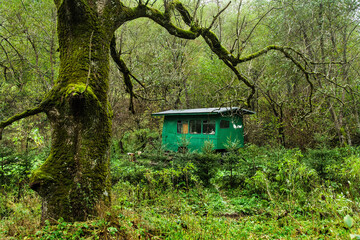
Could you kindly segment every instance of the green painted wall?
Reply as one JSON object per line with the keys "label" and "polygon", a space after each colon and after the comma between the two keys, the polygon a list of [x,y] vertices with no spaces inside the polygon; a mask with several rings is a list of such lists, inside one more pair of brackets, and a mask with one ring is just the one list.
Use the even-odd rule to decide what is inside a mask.
{"label": "green painted wall", "polygon": [[[221,150],[226,148],[225,145],[229,138],[233,141],[237,139],[241,142],[241,146],[244,144],[243,129],[243,122],[240,116],[233,117],[229,117],[216,115],[210,115],[188,116],[165,116],[164,120],[162,138],[162,143],[164,147],[168,150],[173,151],[178,151],[178,148],[186,141],[188,145],[187,147],[191,152],[196,150],[200,152],[203,146],[205,141],[212,141],[214,145],[215,150]],[[201,132],[196,134],[190,132],[191,129],[190,122],[194,123],[195,119],[196,120],[201,122]],[[215,134],[205,134],[207,124],[204,128],[204,121],[215,123]],[[188,123],[188,133],[178,133],[178,121],[182,121],[182,125]],[[220,125],[221,120],[228,121],[228,128],[221,128]],[[182,128],[186,129],[186,126]]]}

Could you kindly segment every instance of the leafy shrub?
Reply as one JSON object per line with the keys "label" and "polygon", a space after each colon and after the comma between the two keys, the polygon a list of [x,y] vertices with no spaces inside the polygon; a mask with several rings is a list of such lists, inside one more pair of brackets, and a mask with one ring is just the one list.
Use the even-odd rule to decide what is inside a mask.
{"label": "leafy shrub", "polygon": [[163,163],[164,164],[168,163],[171,159],[173,155],[173,154],[168,153],[165,148],[162,144],[161,139],[157,139],[153,141],[152,144],[148,144],[145,148],[143,153],[141,155],[142,158],[146,158],[157,164],[155,166],[163,167]]}
{"label": "leafy shrub", "polygon": [[115,184],[120,181],[124,182],[128,182],[132,184],[139,184],[143,186],[149,186],[153,188],[165,189],[170,188],[188,188],[199,180],[195,173],[196,167],[192,160],[193,160],[193,153],[177,154],[168,154],[158,155],[158,153],[153,154],[146,152],[138,156],[135,162],[129,161],[129,157],[127,155],[123,155],[118,159],[112,159],[111,164],[112,182]]}
{"label": "leafy shrub", "polygon": [[349,194],[351,198],[356,198],[360,197],[360,156],[359,152],[345,158],[335,164],[327,166],[326,173],[331,181],[332,186],[338,189],[338,190]]}
{"label": "leafy shrub", "polygon": [[276,177],[276,183],[279,193],[287,196],[288,198],[302,200],[306,199],[307,193],[311,191],[319,185],[319,180],[317,172],[313,170],[308,168],[305,164],[300,161],[303,156],[300,150],[292,150],[294,151],[289,151],[279,163],[279,171]]}
{"label": "leafy shrub", "polygon": [[10,216],[10,215],[12,211],[13,210],[9,207],[9,203],[7,199],[6,195],[1,193],[0,196],[0,219],[2,219],[2,218]]}
{"label": "leafy shrub", "polygon": [[21,192],[26,184],[29,177],[32,171],[36,169],[46,158],[49,152],[48,148],[39,149],[35,149],[25,152],[17,153],[6,147],[0,147],[0,191],[4,190],[9,191],[15,193],[19,197],[21,196]]}
{"label": "leafy shrub", "polygon": [[128,156],[123,156],[123,158],[117,159],[113,159],[112,158],[110,170],[111,168],[112,183],[113,185],[120,181],[127,181],[131,183],[140,183],[140,182],[145,180],[145,176],[147,169],[146,167],[136,162],[130,162],[128,158]]}

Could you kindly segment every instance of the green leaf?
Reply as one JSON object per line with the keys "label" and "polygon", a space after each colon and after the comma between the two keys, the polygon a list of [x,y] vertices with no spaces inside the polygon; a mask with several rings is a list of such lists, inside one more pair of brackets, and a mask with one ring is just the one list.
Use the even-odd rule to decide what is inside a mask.
{"label": "green leaf", "polygon": [[350,228],[352,227],[353,223],[353,218],[351,216],[347,215],[344,217],[344,222],[347,227]]}

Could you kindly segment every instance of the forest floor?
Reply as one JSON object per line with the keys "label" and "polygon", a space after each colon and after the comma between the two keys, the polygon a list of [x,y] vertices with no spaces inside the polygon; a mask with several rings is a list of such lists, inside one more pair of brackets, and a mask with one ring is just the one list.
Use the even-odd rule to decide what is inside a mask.
{"label": "forest floor", "polygon": [[[330,191],[328,185],[318,185],[305,194],[299,186],[293,186],[286,191],[277,192],[275,186],[279,187],[281,182],[278,178],[277,185],[265,184],[264,191],[248,188],[258,186],[248,182],[246,186],[225,187],[219,185],[218,172],[212,178],[208,184],[204,184],[204,179],[199,179],[195,173],[186,168],[167,168],[159,167],[159,162],[155,163],[150,159],[144,158],[131,163],[125,155],[121,156],[122,160],[112,165],[113,180],[112,197],[112,208],[99,208],[100,216],[94,219],[83,222],[67,223],[61,219],[46,221],[44,225],[40,226],[41,202],[38,196],[28,188],[24,187],[21,193],[13,194],[9,191],[0,197],[0,239],[350,239],[350,235],[355,233],[360,226],[360,220],[358,216],[358,204],[341,192]],[[354,220],[351,227],[344,222],[344,217],[350,214]],[[257,178],[252,177],[251,181],[256,182]],[[299,195],[298,191],[305,195]]]}
{"label": "forest floor", "polygon": [[113,192],[113,207],[104,211],[99,218],[80,223],[66,223],[58,219],[54,225],[47,221],[44,226],[40,227],[40,198],[29,192],[19,200],[7,202],[12,212],[9,216],[0,220],[0,239],[349,239],[351,231],[345,225],[342,216],[330,214],[324,216],[307,214],[300,214],[295,211],[291,212],[259,199],[255,196],[251,197],[244,197],[240,194],[219,192],[214,189],[193,189],[189,191],[159,191],[153,196],[137,196],[137,189],[126,183],[115,185]]}

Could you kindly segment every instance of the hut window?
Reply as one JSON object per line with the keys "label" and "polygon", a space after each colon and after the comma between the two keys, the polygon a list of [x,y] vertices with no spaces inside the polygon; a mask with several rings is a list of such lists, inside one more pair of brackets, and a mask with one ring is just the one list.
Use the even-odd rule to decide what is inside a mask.
{"label": "hut window", "polygon": [[188,125],[187,121],[178,121],[177,124],[177,133],[182,134],[187,134],[188,132]]}
{"label": "hut window", "polygon": [[205,120],[203,122],[203,133],[206,134],[215,134],[215,121],[213,120],[209,121]]}
{"label": "hut window", "polygon": [[230,124],[230,122],[226,120],[221,120],[220,123],[220,127],[221,129],[228,128],[229,128]]}
{"label": "hut window", "polygon": [[191,120],[189,121],[190,129],[190,133],[193,134],[200,134],[201,132],[201,121],[199,120]]}

